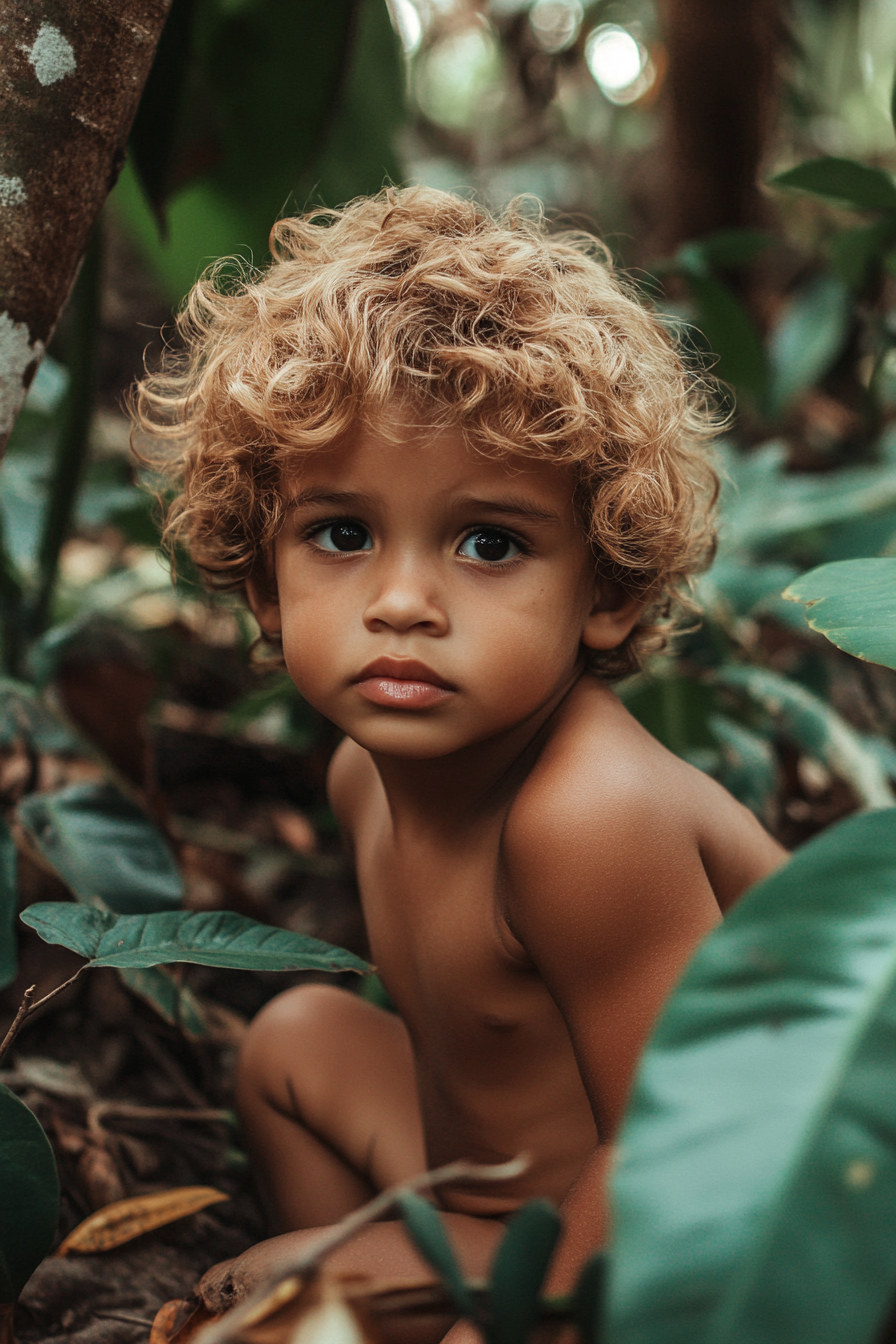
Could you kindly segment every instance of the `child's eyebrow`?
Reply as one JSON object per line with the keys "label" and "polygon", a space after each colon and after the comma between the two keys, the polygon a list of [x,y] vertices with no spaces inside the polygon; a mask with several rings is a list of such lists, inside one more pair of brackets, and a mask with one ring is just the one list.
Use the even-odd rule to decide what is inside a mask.
{"label": "child's eyebrow", "polygon": [[369,503],[369,497],[362,493],[309,488],[289,497],[286,501],[286,506],[288,510],[305,506],[324,504],[339,508],[358,508]]}
{"label": "child's eyebrow", "polygon": [[558,513],[541,507],[524,498],[513,496],[503,496],[496,498],[484,498],[469,496],[463,496],[453,502],[464,511],[497,513],[506,516],[516,516],[532,520],[558,524],[563,521]]}

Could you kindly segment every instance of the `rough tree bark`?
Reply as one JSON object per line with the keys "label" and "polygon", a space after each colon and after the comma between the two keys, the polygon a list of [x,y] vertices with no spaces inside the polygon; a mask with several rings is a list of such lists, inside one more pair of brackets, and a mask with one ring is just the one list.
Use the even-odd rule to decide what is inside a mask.
{"label": "rough tree bark", "polygon": [[171,0],[9,0],[0,0],[0,455],[69,292],[95,222],[124,162],[127,138]]}
{"label": "rough tree bark", "polygon": [[777,59],[785,34],[782,0],[665,0],[661,10],[669,61],[666,85],[668,185],[665,250],[671,253],[679,243],[723,228],[753,226],[762,220],[763,208],[757,180],[775,109],[777,86]]}

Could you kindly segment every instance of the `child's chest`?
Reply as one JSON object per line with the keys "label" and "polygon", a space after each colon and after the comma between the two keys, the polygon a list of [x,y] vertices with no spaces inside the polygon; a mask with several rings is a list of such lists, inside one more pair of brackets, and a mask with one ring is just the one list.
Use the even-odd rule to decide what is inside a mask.
{"label": "child's chest", "polygon": [[528,1047],[549,1025],[552,1036],[560,1023],[559,1015],[537,972],[513,938],[503,918],[500,863],[500,824],[444,842],[419,841],[397,844],[381,831],[370,830],[356,847],[356,866],[372,961],[422,1049],[437,1036],[441,1049],[486,1049],[491,1038],[505,1051],[515,1038],[526,1038]]}

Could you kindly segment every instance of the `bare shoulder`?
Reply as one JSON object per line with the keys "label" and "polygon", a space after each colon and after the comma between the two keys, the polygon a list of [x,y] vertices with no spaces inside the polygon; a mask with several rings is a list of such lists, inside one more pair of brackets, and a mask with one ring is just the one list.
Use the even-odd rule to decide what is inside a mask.
{"label": "bare shoulder", "polygon": [[559,712],[551,734],[514,801],[504,832],[505,860],[510,870],[549,874],[557,881],[624,882],[626,877],[643,885],[644,875],[703,870],[720,909],[725,910],[746,888],[785,861],[786,853],[751,814],[714,780],[668,751],[635,720],[608,686],[584,676]]}
{"label": "bare shoulder", "polygon": [[327,772],[327,795],[343,834],[350,839],[355,831],[359,814],[376,783],[376,772],[368,752],[347,736],[339,745],[333,755]]}

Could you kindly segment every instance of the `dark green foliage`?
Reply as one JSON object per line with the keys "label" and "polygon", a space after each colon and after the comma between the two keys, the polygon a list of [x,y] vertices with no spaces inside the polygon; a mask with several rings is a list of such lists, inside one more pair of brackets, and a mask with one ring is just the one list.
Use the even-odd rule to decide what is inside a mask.
{"label": "dark green foliage", "polygon": [[784,596],[807,606],[806,619],[812,628],[827,636],[834,644],[861,659],[896,668],[896,558],[880,558],[848,560],[820,566],[803,575],[789,586]]}
{"label": "dark green foliage", "polygon": [[871,1338],[896,1286],[896,1246],[889,1227],[896,1196],[896,1124],[888,1079],[896,1038],[896,809],[854,816],[805,845],[785,866],[752,890],[699,950],[665,1011],[646,1053],[623,1132],[615,1180],[614,1240],[607,1333],[613,1344],[688,1344],[785,1340],[790,1344],[854,1344]]}
{"label": "dark green foliage", "polygon": [[14,980],[17,970],[17,963],[15,929],[18,891],[17,884],[17,857],[15,844],[7,823],[0,817],[0,989],[4,988]]}
{"label": "dark green foliage", "polygon": [[368,970],[367,963],[350,953],[315,938],[268,926],[233,912],[171,912],[137,915],[120,915],[94,907],[58,902],[41,902],[27,908],[20,918],[49,942],[63,944],[88,959],[93,965],[144,968],[180,962],[263,971],[311,969],[328,972]]}
{"label": "dark green foliage", "polygon": [[778,418],[806,391],[822,379],[841,352],[851,323],[851,298],[843,282],[831,274],[821,274],[810,281],[792,296],[781,319],[771,334],[769,348],[771,375],[768,393],[769,411],[772,417]]}
{"label": "dark green foliage", "polygon": [[182,880],[172,852],[149,817],[112,784],[76,784],[54,794],[33,794],[20,803],[17,816],[41,852],[80,901],[100,898],[108,908],[121,914],[138,914],[180,907],[183,896]]}
{"label": "dark green foliage", "polygon": [[573,1315],[583,1344],[600,1344],[603,1334],[602,1327],[607,1271],[607,1258],[602,1252],[591,1257],[582,1270],[573,1298]]}
{"label": "dark green foliage", "polygon": [[437,1273],[448,1291],[458,1311],[467,1318],[474,1318],[476,1314],[475,1304],[469,1288],[465,1282],[442,1220],[434,1206],[413,1191],[405,1191],[399,1196],[398,1207],[407,1232],[421,1254]]}
{"label": "dark green foliage", "polygon": [[24,1103],[4,1085],[0,1085],[0,1304],[14,1302],[30,1276],[50,1249],[55,1231],[59,1209],[59,1184],[53,1152],[40,1123]]}
{"label": "dark green foliage", "polygon": [[[382,0],[337,0],[327,5],[308,0],[274,0],[235,7],[220,0],[195,0],[195,17],[184,0],[176,0],[138,116],[133,139],[133,167],[126,168],[112,201],[172,300],[179,300],[206,264],[218,256],[236,253],[260,261],[266,256],[269,230],[276,218],[320,202],[335,205],[399,177],[393,142],[403,120],[405,75],[398,44]],[[165,102],[169,80],[177,113]],[[166,227],[164,239],[156,228],[163,211]]]}
{"label": "dark green foliage", "polygon": [[833,202],[863,210],[896,210],[896,184],[890,174],[880,169],[869,167],[853,160],[837,157],[820,157],[805,162],[771,179],[769,185],[806,192]]}
{"label": "dark green foliage", "polygon": [[553,1206],[545,1200],[534,1200],[527,1203],[514,1215],[496,1252],[491,1272],[489,1292],[491,1323],[487,1333],[488,1344],[525,1344],[536,1321],[539,1296],[562,1226],[559,1216]]}

